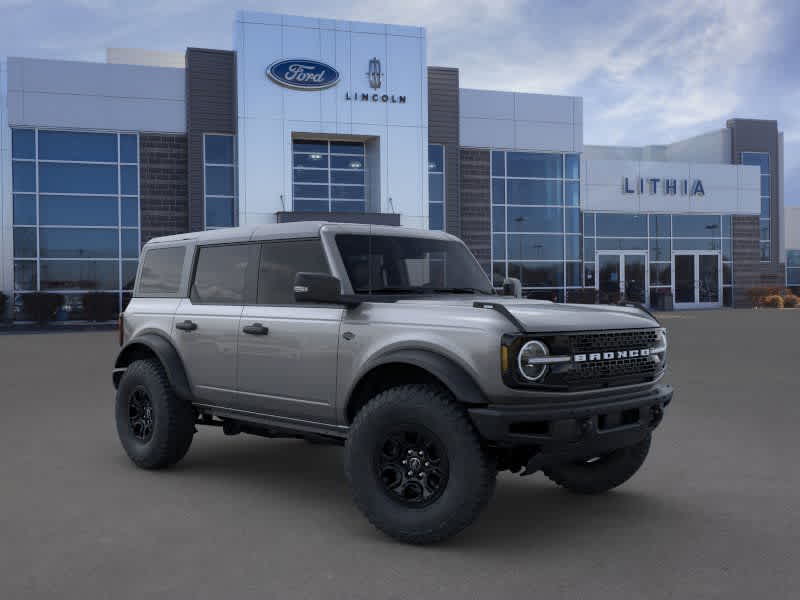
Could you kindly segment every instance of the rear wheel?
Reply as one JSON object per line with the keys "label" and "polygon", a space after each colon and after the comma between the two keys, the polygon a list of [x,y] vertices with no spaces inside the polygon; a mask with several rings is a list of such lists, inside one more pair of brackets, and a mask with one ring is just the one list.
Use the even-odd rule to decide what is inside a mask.
{"label": "rear wheel", "polygon": [[123,446],[130,459],[139,467],[147,469],[161,469],[177,463],[188,451],[194,432],[195,413],[191,405],[177,397],[171,387],[163,367],[156,359],[136,361],[127,368],[118,386],[115,412],[118,435]]}
{"label": "rear wheel", "polygon": [[407,385],[390,389],[373,398],[357,416],[351,428],[345,449],[345,466],[356,504],[376,528],[401,541],[419,544],[436,542],[456,534],[475,520],[490,498],[495,485],[496,471],[495,464],[481,447],[479,439],[462,407],[455,403],[449,393],[431,385]]}
{"label": "rear wheel", "polygon": [[624,483],[634,475],[642,466],[648,454],[651,443],[651,435],[648,434],[642,441],[631,446],[615,450],[608,454],[583,460],[560,464],[542,469],[546,476],[557,484],[573,492],[585,494],[596,494],[605,492]]}

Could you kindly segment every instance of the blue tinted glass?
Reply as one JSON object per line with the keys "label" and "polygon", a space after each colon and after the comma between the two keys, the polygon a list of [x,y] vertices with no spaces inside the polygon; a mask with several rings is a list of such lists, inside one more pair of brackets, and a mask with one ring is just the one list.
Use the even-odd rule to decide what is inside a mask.
{"label": "blue tinted glass", "polygon": [[331,185],[331,196],[335,199],[343,199],[364,200],[364,186],[353,186]]}
{"label": "blue tinted glass", "polygon": [[563,286],[564,276],[564,262],[543,262],[539,263],[533,262],[525,263],[509,262],[508,267],[508,273],[509,277],[515,277],[521,280],[524,287],[558,287]]}
{"label": "blue tinted glass", "polygon": [[576,206],[576,207],[580,205],[580,183],[567,181],[565,184],[565,202],[567,206]]}
{"label": "blue tinted glass", "polygon": [[567,154],[565,157],[565,178],[570,179],[576,179],[576,180],[580,178],[580,156],[577,154]]}
{"label": "blue tinted glass", "polygon": [[294,197],[299,198],[328,198],[329,188],[327,185],[306,185],[294,184]]}
{"label": "blue tinted glass", "polygon": [[33,194],[13,194],[13,223],[16,225],[36,225],[36,207],[35,200],[36,196]]}
{"label": "blue tinted glass", "polygon": [[14,161],[12,164],[12,188],[14,192],[36,192],[35,181],[35,163]]}
{"label": "blue tinted glass", "polygon": [[126,260],[122,262],[122,289],[127,290],[132,290],[134,286],[138,265],[138,261]]}
{"label": "blue tinted glass", "polygon": [[319,153],[328,153],[328,143],[323,141],[301,140],[293,140],[293,151],[296,152]]}
{"label": "blue tinted glass", "polygon": [[504,232],[505,230],[506,217],[505,213],[506,209],[502,206],[494,206],[492,209],[492,232]]}
{"label": "blue tinted glass", "polygon": [[90,161],[95,162],[118,162],[117,147],[117,134],[56,131],[39,131],[39,140],[38,155],[40,160]]}
{"label": "blue tinted glass", "polygon": [[71,289],[92,290],[119,290],[119,276],[118,269],[119,263],[115,261],[49,261],[43,260],[41,264],[41,290]]}
{"label": "blue tinted glass", "polygon": [[36,274],[36,261],[14,261],[14,290],[19,291],[34,291],[37,289]]}
{"label": "blue tinted glass", "polygon": [[565,285],[571,287],[581,287],[581,270],[582,264],[579,262],[565,262],[566,270],[566,278]]}
{"label": "blue tinted glass", "polygon": [[642,239],[598,238],[595,241],[597,250],[646,250],[648,242],[646,238]]}
{"label": "blue tinted glass", "polygon": [[505,176],[505,152],[499,151],[493,151],[491,157],[491,176]]}
{"label": "blue tinted glass", "polygon": [[327,200],[300,200],[294,199],[294,210],[304,212],[329,212],[329,204]]}
{"label": "blue tinted glass", "polygon": [[[354,184],[364,184],[364,170],[357,170],[337,171],[331,171],[331,183]],[[440,174],[432,174],[428,177],[441,179],[444,176]]]}
{"label": "blue tinted glass", "polygon": [[650,261],[671,261],[671,244],[669,239],[650,239]]}
{"label": "blue tinted glass", "polygon": [[332,204],[332,211],[337,212],[365,212],[365,203],[362,201],[334,201]]}
{"label": "blue tinted glass", "polygon": [[565,220],[564,231],[568,233],[580,233],[580,212],[578,208],[565,208]]}
{"label": "blue tinted glass", "polygon": [[508,254],[510,260],[559,260],[563,259],[564,253],[564,241],[562,236],[558,235],[544,235],[510,234],[508,237]]}
{"label": "blue tinted glass", "polygon": [[140,249],[139,242],[139,232],[135,229],[123,229],[121,232],[121,240],[122,258],[138,258]]}
{"label": "blue tinted glass", "polygon": [[647,237],[647,217],[642,215],[630,214],[610,214],[598,213],[596,216],[596,236]]}
{"label": "blue tinted glass", "polygon": [[444,157],[444,150],[442,145],[436,144],[431,144],[428,146],[429,156],[429,172],[443,172],[444,167],[443,163]]}
{"label": "blue tinted glass", "polygon": [[492,178],[492,204],[505,204],[505,179]]}
{"label": "blue tinted glass", "polygon": [[[364,170],[364,159],[356,156],[331,156],[330,158],[331,168],[338,169],[349,169]],[[312,165],[316,167],[320,165]],[[297,156],[303,156],[302,154]]]}
{"label": "blue tinted glass", "polygon": [[771,195],[770,190],[770,179],[769,175],[762,175],[761,178],[760,194],[765,197]]}
{"label": "blue tinted glass", "polygon": [[50,258],[118,258],[118,229],[82,229],[60,228],[40,228],[39,233],[40,256]]}
{"label": "blue tinted glass", "polygon": [[771,247],[769,242],[761,242],[760,245],[760,261],[769,261],[771,256]]}
{"label": "blue tinted glass", "polygon": [[722,215],[722,237],[730,237],[732,234],[732,217],[729,215]]}
{"label": "blue tinted glass", "polygon": [[429,174],[429,201],[442,203],[444,200],[443,196],[444,192],[444,180],[442,174]]}
{"label": "blue tinted glass", "polygon": [[720,250],[720,240],[712,238],[673,238],[673,250]]}
{"label": "blue tinted glass", "polygon": [[522,180],[508,179],[508,204],[547,205],[561,205],[563,201],[562,196],[562,185],[560,181]]}
{"label": "blue tinted glass", "polygon": [[234,167],[225,167],[213,166],[211,167],[206,167],[206,195],[234,195]]}
{"label": "blue tinted glass", "polygon": [[492,237],[492,242],[493,258],[496,260],[504,260],[506,257],[506,236],[501,234],[494,234]]}
{"label": "blue tinted glass", "polygon": [[721,235],[720,228],[720,217],[717,215],[673,215],[673,235],[676,237],[718,237]]}
{"label": "blue tinted glass", "polygon": [[723,260],[728,261],[733,261],[732,250],[732,241],[730,238],[722,239],[722,254]]}
{"label": "blue tinted glass", "polygon": [[562,154],[556,154],[528,153],[520,152],[507,152],[508,177],[515,177],[561,178],[563,170],[562,167]]}
{"label": "blue tinted glass", "polygon": [[206,227],[232,227],[234,222],[233,208],[233,198],[228,198],[206,197]]}
{"label": "blue tinted glass", "polygon": [[443,230],[443,204],[439,203],[433,203],[429,205],[429,229],[434,230]]}
{"label": "blue tinted glass", "polygon": [[770,214],[770,198],[766,197],[761,197],[761,207],[760,216],[763,218],[769,218]]}
{"label": "blue tinted glass", "polygon": [[138,163],[138,151],[137,136],[130,134],[122,134],[120,137],[120,162],[125,163]]}
{"label": "blue tinted glass", "polygon": [[788,270],[787,275],[787,284],[793,286],[800,286],[800,268],[793,268]]}
{"label": "blue tinted glass", "polygon": [[329,171],[326,169],[295,168],[293,171],[294,175],[294,181],[300,183],[328,183],[328,177]]}
{"label": "blue tinted glass", "polygon": [[583,221],[584,233],[585,236],[594,236],[595,232],[595,228],[594,213],[585,213]]}
{"label": "blue tinted glass", "polygon": [[584,260],[589,261],[594,261],[595,253],[595,248],[594,239],[588,238],[584,238]]}
{"label": "blue tinted glass", "polygon": [[760,227],[760,240],[770,240],[770,221],[768,220],[761,219],[759,229]]}
{"label": "blue tinted glass", "polygon": [[[293,166],[297,167],[318,168],[328,168],[328,155],[316,153],[306,154],[299,154],[295,153],[293,156]],[[350,161],[345,157],[339,157],[343,159],[348,160],[347,165]]]}
{"label": "blue tinted glass", "polygon": [[787,267],[794,267],[792,268],[800,267],[800,250],[787,250]]}
{"label": "blue tinted glass", "polygon": [[139,225],[139,213],[138,202],[136,198],[122,198],[121,202],[122,208],[122,214],[121,225],[134,227]]}
{"label": "blue tinted glass", "polygon": [[555,233],[561,233],[563,230],[563,209],[559,208],[541,207],[513,207],[509,206],[507,215],[508,231],[520,232]]}
{"label": "blue tinted glass", "polygon": [[595,265],[592,261],[591,263],[584,263],[585,285],[587,287],[595,287],[594,273],[595,269]]}
{"label": "blue tinted glass", "polygon": [[207,135],[205,138],[205,162],[211,164],[234,164],[234,138],[231,136]]}
{"label": "blue tinted glass", "polygon": [[650,267],[650,285],[658,285],[667,286],[671,285],[671,264],[652,264]]}
{"label": "blue tinted glass", "polygon": [[650,237],[671,237],[671,226],[670,215],[662,214],[649,215],[650,225]]}
{"label": "blue tinted glass", "polygon": [[581,240],[580,236],[574,235],[565,236],[565,256],[566,260],[581,260]]}
{"label": "blue tinted glass", "polygon": [[35,134],[34,130],[28,129],[12,129],[12,158],[31,159],[35,159]]}
{"label": "blue tinted glass", "polygon": [[330,143],[330,150],[331,154],[343,154],[364,155],[364,144],[361,142],[337,142],[335,141]]}
{"label": "blue tinted glass", "polygon": [[105,165],[59,164],[51,163],[39,163],[39,174],[40,192],[71,193],[117,194],[117,165]]}
{"label": "blue tinted glass", "polygon": [[14,257],[23,258],[36,258],[36,229],[29,227],[15,227],[13,233],[13,253]]}
{"label": "blue tinted glass", "polygon": [[121,180],[121,194],[126,195],[138,195],[138,168],[135,166],[120,166]]}
{"label": "blue tinted glass", "polygon": [[769,174],[769,153],[751,152],[742,152],[742,164],[749,165],[759,166],[762,174]]}
{"label": "blue tinted glass", "polygon": [[59,225],[114,226],[118,225],[117,212],[117,198],[104,196],[80,196],[40,195],[40,225]]}

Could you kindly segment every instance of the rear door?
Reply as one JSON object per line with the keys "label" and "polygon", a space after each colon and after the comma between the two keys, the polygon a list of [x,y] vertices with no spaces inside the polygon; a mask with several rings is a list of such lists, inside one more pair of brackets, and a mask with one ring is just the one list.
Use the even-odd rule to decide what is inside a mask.
{"label": "rear door", "polygon": [[297,272],[331,272],[319,238],[306,240],[281,240],[264,242],[261,246],[256,303],[245,305],[240,319],[238,353],[238,378],[237,407],[242,410],[290,418],[332,423],[336,421],[335,414],[337,357],[340,325],[344,310],[343,306],[319,304],[296,304],[294,298],[294,279]]}
{"label": "rear door", "polygon": [[190,285],[189,297],[182,300],[175,314],[172,335],[185,366],[190,383],[199,402],[221,406],[230,406],[233,402],[236,385],[236,347],[239,329],[239,322],[248,293],[255,295],[255,285],[247,285],[248,281],[253,281],[258,257],[258,244],[237,243],[199,247]]}

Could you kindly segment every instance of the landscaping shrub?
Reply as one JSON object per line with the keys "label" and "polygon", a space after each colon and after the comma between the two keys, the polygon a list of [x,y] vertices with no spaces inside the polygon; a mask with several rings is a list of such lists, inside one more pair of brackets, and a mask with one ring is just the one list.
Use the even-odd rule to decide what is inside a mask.
{"label": "landscaping shrub", "polygon": [[783,303],[784,307],[789,308],[793,308],[797,306],[800,301],[799,297],[791,293],[783,296]]}
{"label": "landscaping shrub", "polygon": [[95,292],[87,292],[83,297],[84,316],[86,320],[98,322],[109,321],[113,320],[116,316],[118,312],[118,294]]}
{"label": "landscaping shrub", "polygon": [[775,294],[772,295],[769,295],[764,298],[762,304],[764,306],[772,308],[784,308],[784,300],[782,296]]}
{"label": "landscaping shrub", "polygon": [[22,295],[23,301],[23,312],[29,318],[43,325],[52,320],[64,302],[64,296],[57,294],[42,292],[34,292]]}
{"label": "landscaping shrub", "polygon": [[782,296],[792,292],[783,288],[773,288],[762,286],[748,289],[746,293],[750,299],[753,307],[763,306],[767,297],[774,296]]}

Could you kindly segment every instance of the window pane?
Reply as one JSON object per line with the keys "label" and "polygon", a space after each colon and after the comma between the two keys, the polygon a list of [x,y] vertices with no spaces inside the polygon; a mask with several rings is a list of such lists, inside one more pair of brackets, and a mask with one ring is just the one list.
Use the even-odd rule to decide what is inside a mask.
{"label": "window pane", "polygon": [[492,209],[492,232],[504,232],[506,223],[505,214],[506,209],[502,206],[494,206]]}
{"label": "window pane", "polygon": [[580,233],[580,212],[578,208],[565,208],[565,227],[564,231],[568,233]]}
{"label": "window pane", "polygon": [[118,201],[116,197],[102,196],[80,196],[40,195],[40,224],[45,225],[59,225],[114,226],[118,225],[117,210]]}
{"label": "window pane", "polygon": [[524,232],[559,233],[563,232],[563,209],[559,208],[539,207],[513,207],[509,206],[507,221],[509,231]]}
{"label": "window pane", "polygon": [[117,165],[93,165],[73,164],[39,163],[40,192],[71,193],[117,194]]}
{"label": "window pane", "polygon": [[294,200],[294,211],[311,212],[329,212],[329,204],[328,200],[316,201],[318,200]]}
{"label": "window pane", "polygon": [[726,307],[733,307],[733,295],[731,287],[723,287],[723,305]]}
{"label": "window pane", "polygon": [[646,250],[648,242],[646,238],[596,238],[595,241],[597,250]]}
{"label": "window pane", "polygon": [[318,169],[296,168],[293,171],[295,182],[308,183],[328,183],[328,175],[329,171],[326,169]]}
{"label": "window pane", "polygon": [[436,202],[442,203],[444,199],[443,195],[444,191],[444,179],[442,174],[429,174],[429,201],[433,203]]}
{"label": "window pane", "polygon": [[[362,158],[351,156],[331,156],[330,160],[331,164],[331,168],[340,169],[345,169],[364,170],[364,161]],[[318,163],[312,166],[319,166]]]}
{"label": "window pane", "polygon": [[443,230],[443,204],[439,203],[431,203],[429,206],[429,228],[432,230]]}
{"label": "window pane", "polygon": [[507,152],[508,177],[515,177],[562,178],[562,158],[561,154],[527,153],[521,152]]}
{"label": "window pane", "polygon": [[580,204],[580,183],[567,181],[565,184],[565,204],[569,206],[573,206],[578,207]]}
{"label": "window pane", "polygon": [[596,236],[647,237],[647,219],[646,215],[631,214],[612,214],[598,213],[596,216]]}
{"label": "window pane", "polygon": [[335,141],[330,143],[330,150],[331,154],[343,154],[364,155],[364,144],[361,142],[349,142]]}
{"label": "window pane", "polygon": [[429,158],[429,172],[443,172],[444,167],[443,163],[444,157],[444,150],[442,145],[436,144],[432,144],[428,146]]}
{"label": "window pane", "polygon": [[40,257],[59,258],[115,258],[119,257],[118,244],[118,236],[117,229],[80,229],[58,228],[41,228],[39,232]]}
{"label": "window pane", "polygon": [[722,221],[722,237],[732,237],[732,217],[729,215],[724,215],[721,217]]}
{"label": "window pane", "polygon": [[522,205],[522,204],[535,205],[561,205],[563,202],[561,181],[516,180],[508,179],[508,203]]}
{"label": "window pane", "polygon": [[547,236],[543,235],[512,234],[508,236],[508,249],[509,259],[514,260],[559,260],[563,259],[564,253],[564,241],[562,236],[558,235]]}
{"label": "window pane", "polygon": [[722,239],[722,254],[723,260],[731,261],[733,260],[732,251],[732,241],[730,238]]}
{"label": "window pane", "polygon": [[565,256],[566,260],[581,260],[581,236],[569,235],[565,237]]}
{"label": "window pane", "polygon": [[505,204],[505,179],[494,178],[492,181],[492,204]]}
{"label": "window pane", "polygon": [[770,197],[770,175],[761,175],[761,197]]}
{"label": "window pane", "polygon": [[584,260],[586,261],[593,262],[595,257],[595,240],[590,238],[584,238]]}
{"label": "window pane", "polygon": [[71,289],[92,290],[114,290],[119,289],[118,261],[52,261],[42,260],[41,265],[41,290]]}
{"label": "window pane", "polygon": [[565,285],[571,287],[581,287],[581,277],[582,263],[578,262],[565,262],[566,270],[566,278]]}
{"label": "window pane", "polygon": [[800,267],[800,250],[787,250],[787,267]]}
{"label": "window pane", "polygon": [[[293,166],[298,167],[321,168],[328,168],[328,156],[325,154],[314,153],[310,154],[296,154],[293,155]],[[350,160],[346,157],[340,157],[342,158],[350,162]]]}
{"label": "window pane", "polygon": [[233,198],[210,197],[206,197],[206,227],[232,227],[234,222],[233,213]]}
{"label": "window pane", "polygon": [[674,237],[719,237],[721,233],[720,217],[716,215],[673,215]]}
{"label": "window pane", "polygon": [[34,130],[28,129],[12,129],[12,158],[31,159],[35,159],[35,134]]}
{"label": "window pane", "polygon": [[178,292],[186,252],[186,248],[182,246],[150,249],[144,255],[141,277],[138,292],[142,294],[155,295],[172,295]]}
{"label": "window pane", "polygon": [[570,179],[576,179],[576,180],[580,178],[580,156],[577,154],[566,154],[565,158],[566,168],[565,178]]}
{"label": "window pane", "polygon": [[671,285],[671,263],[667,263],[663,264],[650,264],[650,285]]}
{"label": "window pane", "polygon": [[770,261],[771,253],[771,248],[769,242],[762,242],[760,245],[760,261]]}
{"label": "window pane", "polygon": [[12,186],[13,192],[36,192],[35,163],[27,162],[13,161],[12,166]]}
{"label": "window pane", "polygon": [[121,232],[121,240],[122,258],[138,258],[140,249],[139,244],[139,232],[135,229],[123,229]]}
{"label": "window pane", "polygon": [[294,280],[297,272],[330,273],[329,268],[321,244],[321,240],[307,240],[303,241],[273,242],[263,244],[261,250],[258,285],[258,304],[294,304]]}
{"label": "window pane", "polygon": [[121,178],[121,194],[126,195],[138,195],[138,168],[135,166],[120,166]]}
{"label": "window pane", "polygon": [[584,263],[584,285],[587,287],[595,287],[595,276],[594,278],[595,270],[595,262],[590,262],[588,263]]}
{"label": "window pane", "polygon": [[95,162],[118,162],[117,147],[117,135],[108,133],[97,133],[62,131],[45,131],[39,130],[38,160],[90,161]]}
{"label": "window pane", "polygon": [[496,287],[501,287],[506,277],[506,262],[494,262],[492,265],[492,285]]}
{"label": "window pane", "polygon": [[505,152],[499,151],[493,151],[491,154],[491,176],[505,176]]}
{"label": "window pane", "polygon": [[332,210],[335,212],[365,212],[365,205],[364,201],[332,201]]}
{"label": "window pane", "polygon": [[33,194],[13,194],[13,223],[16,225],[36,225],[36,207],[35,200],[36,196]]}
{"label": "window pane", "polygon": [[138,163],[138,144],[136,135],[128,134],[122,134],[120,137],[120,162],[125,163]]}
{"label": "window pane", "polygon": [[494,234],[492,237],[492,246],[493,256],[494,260],[504,260],[506,257],[506,236],[501,234]]}
{"label": "window pane", "polygon": [[206,195],[234,195],[234,167],[219,167],[213,166],[211,167],[206,167]]}
{"label": "window pane", "polygon": [[234,140],[233,136],[209,135],[205,135],[205,163],[216,164],[234,164]]}
{"label": "window pane", "polygon": [[673,250],[720,250],[720,240],[715,238],[673,238]]}
{"label": "window pane", "polygon": [[800,268],[794,268],[788,269],[787,276],[787,284],[794,286],[800,286]]}
{"label": "window pane", "polygon": [[650,239],[650,261],[671,261],[671,244],[670,239]]}
{"label": "window pane", "polygon": [[742,164],[760,166],[762,174],[769,174],[769,153],[755,152],[742,152]]}
{"label": "window pane", "polygon": [[584,213],[584,219],[583,224],[584,230],[583,232],[585,236],[595,236],[595,220],[594,213]]}
{"label": "window pane", "polygon": [[251,245],[247,244],[235,244],[222,246],[200,248],[198,256],[194,280],[191,290],[191,300],[195,303],[231,304],[242,304],[244,299],[245,277]]}
{"label": "window pane", "polygon": [[763,218],[770,218],[770,198],[761,197],[761,207],[760,216]]}
{"label": "window pane", "polygon": [[297,152],[318,153],[326,154],[328,151],[328,146],[327,142],[323,142],[310,140],[293,140],[293,151]]}
{"label": "window pane", "polygon": [[122,213],[121,224],[123,226],[138,226],[139,222],[139,210],[137,198],[121,198]]}
{"label": "window pane", "polygon": [[723,263],[723,284],[727,285],[732,284],[732,263]]}
{"label": "window pane", "polygon": [[122,289],[127,290],[132,290],[134,286],[136,274],[138,266],[138,261],[125,260],[127,261],[122,261]]}
{"label": "window pane", "polygon": [[671,224],[670,215],[660,214],[654,214],[649,216],[650,222],[650,237],[671,237]]}
{"label": "window pane", "polygon": [[[357,184],[364,185],[364,170],[355,170],[339,171],[335,170],[331,172],[331,183],[352,184]],[[443,176],[440,174],[430,174],[429,178],[438,178],[440,182]]]}
{"label": "window pane", "polygon": [[14,261],[14,290],[21,291],[36,291],[37,287],[36,274],[37,262],[32,261]]}
{"label": "window pane", "polygon": [[29,227],[15,227],[13,233],[13,253],[14,257],[23,258],[36,258],[36,229]]}
{"label": "window pane", "polygon": [[760,240],[765,241],[770,240],[770,220],[761,219],[759,226],[760,236]]}
{"label": "window pane", "polygon": [[322,198],[327,199],[329,196],[329,187],[326,185],[294,184],[294,198]]}
{"label": "window pane", "polygon": [[335,199],[343,199],[364,200],[365,195],[363,186],[353,186],[331,185],[331,197]]}
{"label": "window pane", "polygon": [[530,287],[559,287],[563,286],[564,280],[564,262],[558,262],[528,263],[516,262],[508,262],[508,276],[520,279],[523,286]]}

